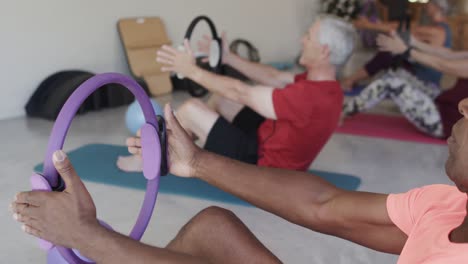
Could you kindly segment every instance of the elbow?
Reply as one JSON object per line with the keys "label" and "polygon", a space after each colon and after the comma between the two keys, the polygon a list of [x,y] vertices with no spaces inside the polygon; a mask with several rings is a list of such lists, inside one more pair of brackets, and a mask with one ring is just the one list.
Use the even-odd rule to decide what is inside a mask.
{"label": "elbow", "polygon": [[326,234],[330,234],[332,232],[331,228],[333,225],[333,219],[330,213],[330,210],[325,207],[327,206],[322,205],[318,205],[310,206],[298,210],[296,215],[290,217],[292,223],[299,225],[311,230],[322,233]]}
{"label": "elbow", "polygon": [[297,212],[296,215],[292,216],[291,219],[294,223],[305,227],[315,231],[323,233],[327,233],[328,227],[333,221],[332,211],[328,205],[328,202],[320,203],[313,203],[309,202],[298,206],[295,211]]}
{"label": "elbow", "polygon": [[340,196],[344,194],[344,192],[338,190],[330,193],[324,194],[320,197],[316,197],[303,204],[297,211],[300,212],[300,216],[298,217],[298,221],[301,221],[301,225],[312,230],[322,233],[327,234],[332,234],[336,226],[344,226],[343,220],[340,216],[339,210],[337,210],[338,206],[338,200]]}

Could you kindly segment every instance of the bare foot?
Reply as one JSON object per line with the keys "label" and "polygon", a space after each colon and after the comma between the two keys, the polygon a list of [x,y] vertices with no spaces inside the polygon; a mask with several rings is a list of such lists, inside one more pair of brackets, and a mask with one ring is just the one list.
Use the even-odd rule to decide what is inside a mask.
{"label": "bare foot", "polygon": [[117,161],[116,163],[118,168],[123,171],[126,172],[142,172],[143,170],[143,165],[141,156],[133,155],[131,156],[119,156]]}

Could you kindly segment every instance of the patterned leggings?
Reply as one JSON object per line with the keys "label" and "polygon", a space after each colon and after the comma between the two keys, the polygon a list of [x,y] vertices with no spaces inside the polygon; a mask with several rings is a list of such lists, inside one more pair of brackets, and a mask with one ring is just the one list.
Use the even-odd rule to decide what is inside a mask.
{"label": "patterned leggings", "polygon": [[433,100],[441,93],[440,89],[437,85],[424,83],[418,79],[413,75],[402,69],[394,71],[389,71],[366,87],[359,96],[352,98],[344,104],[343,109],[344,116],[350,116],[371,108],[380,102],[385,99],[390,99],[397,105],[404,116],[421,131],[434,137],[442,138],[444,134],[442,121],[437,107]]}

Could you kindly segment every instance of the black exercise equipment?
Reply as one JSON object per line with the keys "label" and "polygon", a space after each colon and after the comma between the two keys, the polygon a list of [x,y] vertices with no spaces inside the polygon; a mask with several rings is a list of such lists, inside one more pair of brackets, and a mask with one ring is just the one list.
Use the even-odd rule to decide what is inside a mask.
{"label": "black exercise equipment", "polygon": [[[212,42],[210,46],[210,53],[208,56],[208,63],[203,63],[202,60],[206,57],[201,57],[197,58],[197,65],[206,70],[208,70],[221,75],[222,61],[222,41],[218,34],[215,26],[212,20],[206,16],[202,15],[195,18],[190,24],[185,34],[184,39],[190,40],[195,28],[201,21],[205,21],[208,25],[210,29],[212,37]],[[173,87],[186,89],[193,97],[201,97],[205,96],[209,92],[205,88],[198,84],[186,78],[178,73],[177,77],[172,77],[171,79]],[[183,44],[179,47],[180,51],[185,49]]]}
{"label": "black exercise equipment", "polygon": [[[205,21],[209,27],[211,32],[212,42],[210,46],[210,51],[208,56],[209,65],[213,72],[219,73],[220,68],[222,63],[223,48],[222,41],[218,34],[215,26],[213,22],[209,17],[203,15],[195,18],[190,24],[187,30],[184,38],[190,41],[194,30],[201,21]],[[183,49],[183,44],[182,47]]]}
{"label": "black exercise equipment", "polygon": [[229,48],[232,53],[239,55],[239,47],[244,45],[247,49],[247,55],[249,60],[253,62],[260,62],[260,57],[258,49],[252,44],[248,41],[244,39],[237,39],[233,41],[232,41]]}
{"label": "black exercise equipment", "polygon": [[[69,71],[60,71],[48,77],[40,84],[27,103],[25,107],[26,113],[29,117],[43,118],[49,120],[55,120],[66,101],[78,86],[95,75],[89,72],[76,70]],[[127,105],[134,101],[134,97],[126,88],[116,84],[109,84],[95,92],[87,98],[78,111],[78,114],[83,114],[89,111],[94,111],[102,109]]]}

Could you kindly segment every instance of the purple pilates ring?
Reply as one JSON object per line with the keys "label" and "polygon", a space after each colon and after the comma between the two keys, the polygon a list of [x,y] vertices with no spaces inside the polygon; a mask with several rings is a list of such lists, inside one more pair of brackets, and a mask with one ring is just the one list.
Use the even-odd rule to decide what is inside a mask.
{"label": "purple pilates ring", "polygon": [[[99,88],[111,83],[121,84],[126,87],[132,92],[142,108],[145,117],[146,123],[141,129],[142,153],[143,160],[150,160],[151,162],[144,162],[143,174],[148,181],[145,197],[137,220],[129,236],[135,240],[140,240],[144,233],[148,225],[152,215],[156,201],[159,186],[159,182],[161,163],[161,146],[158,135],[158,122],[152,105],[147,95],[137,82],[130,78],[120,74],[114,73],[106,73],[97,75],[91,78],[78,87],[65,103],[56,121],[51,133],[45,158],[43,174],[34,173],[31,178],[31,182],[33,190],[40,190],[49,191],[58,190],[61,181],[52,161],[52,156],[55,151],[62,149],[66,135],[73,119],[77,111],[86,98]],[[57,246],[57,250],[68,263],[73,264],[86,264],[91,263],[80,258],[70,249]],[[39,245],[45,250],[51,250],[54,246],[49,242],[41,240]]]}

